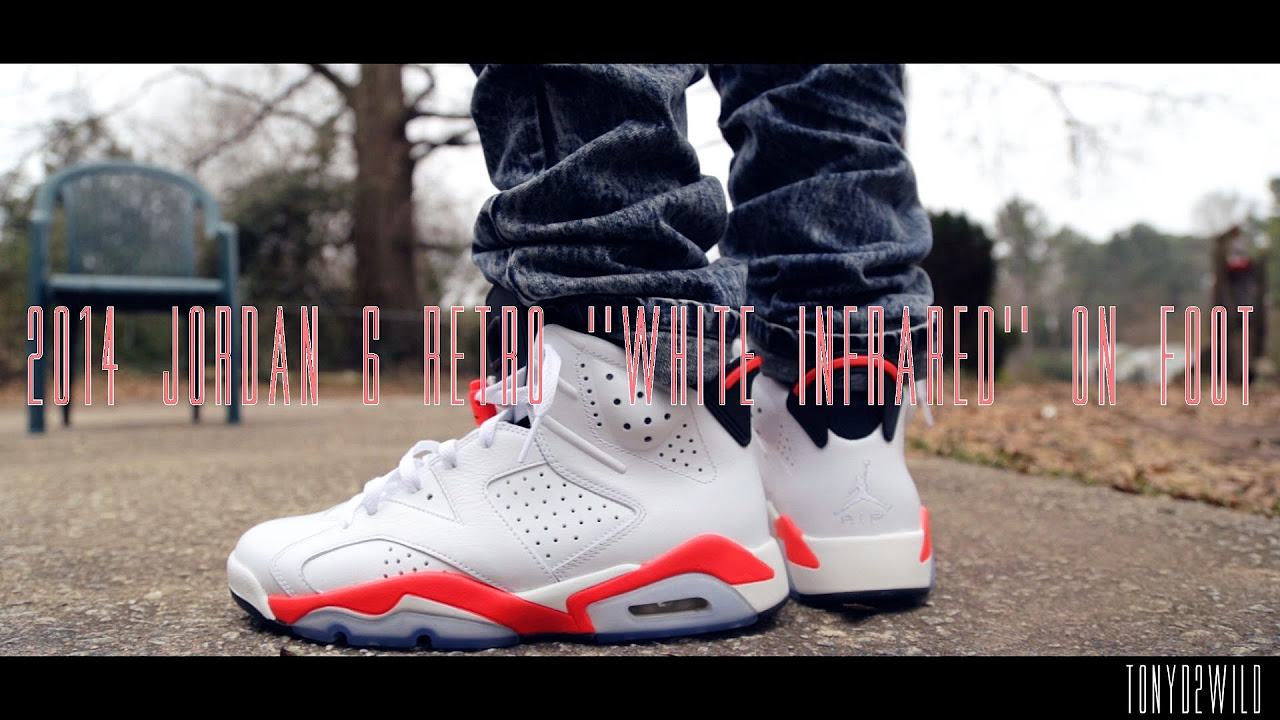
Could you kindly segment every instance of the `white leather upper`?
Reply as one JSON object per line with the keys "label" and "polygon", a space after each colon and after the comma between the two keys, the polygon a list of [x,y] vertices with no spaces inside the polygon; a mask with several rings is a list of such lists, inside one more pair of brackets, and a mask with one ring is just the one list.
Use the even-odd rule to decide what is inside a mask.
{"label": "white leather upper", "polygon": [[770,540],[764,494],[750,451],[738,445],[703,406],[671,406],[666,390],[633,404],[628,393],[623,350],[605,340],[547,325],[544,339],[561,355],[560,381],[554,401],[524,462],[516,461],[529,429],[501,422],[488,449],[474,431],[458,442],[456,467],[434,455],[428,456],[421,490],[392,495],[371,515],[363,508],[350,513],[350,501],[328,512],[270,521],[247,531],[233,552],[238,561],[251,571],[268,594],[296,594],[328,590],[418,568],[461,572],[511,592],[528,591],[562,580],[648,560],[702,533],[717,533],[753,549]]}
{"label": "white leather upper", "polygon": [[777,513],[789,516],[807,537],[867,536],[920,529],[920,499],[904,458],[904,437],[909,408],[899,413],[893,442],[886,442],[879,427],[864,439],[848,440],[829,432],[827,446],[819,449],[787,410],[785,403],[791,388],[765,376],[754,381],[752,396],[756,406],[752,422],[759,467],[769,499]]}
{"label": "white leather upper", "polygon": [[396,541],[379,539],[361,541],[336,548],[307,560],[302,566],[302,575],[308,586],[322,592],[339,588],[357,582],[365,582],[424,571],[440,571],[451,569],[438,559]]}

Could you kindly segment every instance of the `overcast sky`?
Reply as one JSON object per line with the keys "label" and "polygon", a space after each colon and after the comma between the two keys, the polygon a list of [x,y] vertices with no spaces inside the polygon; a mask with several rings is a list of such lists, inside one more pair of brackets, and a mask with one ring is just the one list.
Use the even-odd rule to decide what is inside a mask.
{"label": "overcast sky", "polygon": [[[908,67],[908,150],[917,172],[922,200],[928,208],[960,210],[989,225],[1000,202],[1016,193],[1042,206],[1053,224],[1068,224],[1098,239],[1141,220],[1173,232],[1195,232],[1194,204],[1207,192],[1234,191],[1268,208],[1267,180],[1280,172],[1280,66],[1176,65],[1019,65],[1037,77],[1063,83],[1064,112],[1051,92],[1032,78],[998,66],[912,65]],[[166,66],[46,66],[4,65],[0,67],[0,169],[8,169],[35,141],[34,127],[67,107],[67,91],[80,86],[91,108],[108,108],[133,94]],[[706,80],[690,90],[690,135],[703,160],[703,172],[725,178],[731,154],[715,128],[719,100]],[[431,176],[444,180],[463,207],[476,208],[491,191],[478,148],[466,148],[432,160]],[[1072,162],[1065,113],[1100,133],[1099,149],[1086,148]],[[159,85],[130,111],[163,113],[176,92]],[[454,84],[469,82],[463,72],[449,74]]]}

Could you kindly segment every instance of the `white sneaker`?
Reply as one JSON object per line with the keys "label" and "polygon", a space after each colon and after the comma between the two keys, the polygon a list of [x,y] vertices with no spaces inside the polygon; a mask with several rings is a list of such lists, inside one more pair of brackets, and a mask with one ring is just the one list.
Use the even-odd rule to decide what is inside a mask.
{"label": "white sneaker", "polygon": [[[531,405],[525,370],[519,374],[519,399],[458,441],[417,443],[390,473],[370,481],[361,494],[324,512],[269,521],[250,529],[227,560],[232,596],[251,613],[313,640],[361,645],[412,646],[427,638],[436,648],[479,648],[511,645],[530,635],[567,635],[614,641],[694,634],[749,625],[780,607],[788,595],[782,551],[770,533],[764,495],[743,427],[738,441],[705,406],[671,406],[667,392],[630,402],[623,350],[604,340],[556,326],[545,327],[543,402]],[[486,389],[488,403],[500,401],[499,385]]]}
{"label": "white sneaker", "polygon": [[[904,428],[911,407],[893,405],[893,384],[897,369],[886,362],[886,405],[866,406],[865,390],[852,392],[850,406],[843,406],[843,386],[836,388],[835,405],[816,405],[811,373],[795,387],[788,387],[770,378],[758,378],[753,388],[755,449],[767,493],[775,534],[784,545],[793,597],[815,604],[869,604],[921,601],[934,584],[934,567],[927,509],[922,505],[904,457]],[[839,381],[844,372],[838,364],[833,374]],[[807,391],[804,406],[798,403],[800,391]]]}

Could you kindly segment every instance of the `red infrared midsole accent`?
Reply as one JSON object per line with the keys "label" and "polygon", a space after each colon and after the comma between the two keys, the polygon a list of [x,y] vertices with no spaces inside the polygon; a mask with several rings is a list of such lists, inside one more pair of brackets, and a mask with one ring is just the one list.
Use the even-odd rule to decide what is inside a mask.
{"label": "red infrared midsole accent", "polygon": [[930,522],[928,510],[926,506],[921,506],[921,520],[923,531],[923,539],[920,557],[920,562],[924,562],[928,560],[932,552]]}
{"label": "red infrared midsole accent", "polygon": [[[850,357],[842,356],[832,360],[833,372],[835,368],[846,367],[851,368],[858,367],[868,367],[870,363],[869,359],[865,356]],[[815,367],[807,372],[800,382],[793,387],[792,393],[799,396],[801,388],[813,382],[819,369]],[[898,367],[892,362],[885,360],[881,360],[884,371],[888,372],[896,382],[899,372]]]}
{"label": "red infrared midsole accent", "polygon": [[380,615],[391,610],[408,594],[470,612],[507,627],[520,634],[571,633],[593,633],[594,629],[586,610],[592,603],[639,588],[666,578],[688,573],[704,573],[732,585],[768,580],[774,577],[773,570],[744,547],[719,535],[701,535],[687,542],[630,572],[576,592],[567,599],[567,613],[532,602],[459,573],[433,571],[413,573],[316,594],[294,596],[272,595],[267,600],[277,621],[292,624],[314,610],[332,607],[341,608],[367,615]]}
{"label": "red infrared midsole accent", "polygon": [[291,624],[314,610],[330,607],[342,608],[367,615],[380,615],[393,609],[405,595],[411,595],[463,609],[507,626],[518,632],[575,632],[576,624],[569,615],[526,600],[461,574],[441,571],[426,571],[399,576],[316,594],[294,596],[270,595],[267,601],[273,613],[280,622]]}
{"label": "red infrared midsole accent", "polygon": [[775,533],[783,542],[787,559],[794,564],[809,568],[815,569],[820,566],[819,560],[804,540],[802,532],[787,515],[780,515],[775,522]]}

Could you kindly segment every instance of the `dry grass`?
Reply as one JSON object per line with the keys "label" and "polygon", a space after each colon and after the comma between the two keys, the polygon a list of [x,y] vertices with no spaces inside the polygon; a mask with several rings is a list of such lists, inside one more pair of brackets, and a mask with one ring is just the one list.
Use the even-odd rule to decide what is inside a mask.
{"label": "dry grass", "polygon": [[909,436],[909,446],[916,450],[1030,473],[1067,476],[1136,493],[1162,493],[1272,516],[1280,515],[1280,390],[1273,385],[1252,384],[1248,406],[1242,406],[1239,384],[1230,387],[1226,406],[1210,405],[1207,384],[1199,406],[1187,406],[1180,385],[1171,386],[1167,406],[1160,406],[1158,386],[1119,386],[1115,405],[1099,406],[1095,396],[1090,405],[1074,406],[1069,383],[997,384],[995,404],[980,408],[968,391],[970,405],[933,407],[936,423],[932,428],[918,422]]}

